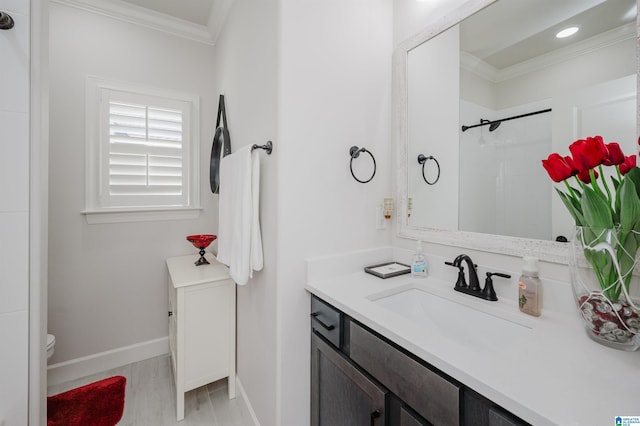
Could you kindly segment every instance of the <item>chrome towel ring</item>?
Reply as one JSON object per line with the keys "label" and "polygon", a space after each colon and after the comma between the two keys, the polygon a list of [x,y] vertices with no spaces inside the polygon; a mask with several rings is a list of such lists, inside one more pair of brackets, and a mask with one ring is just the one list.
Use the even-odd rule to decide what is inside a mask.
{"label": "chrome towel ring", "polygon": [[[435,157],[431,156],[424,156],[423,154],[419,154],[417,158],[418,163],[422,165],[422,176],[425,182],[430,185],[434,185],[439,180],[440,174],[440,167],[439,163]],[[432,181],[430,181],[426,178],[425,173],[425,166],[428,160],[432,160],[435,162],[437,169],[437,174],[436,178]]]}
{"label": "chrome towel ring", "polygon": [[12,17],[8,14],[4,12],[0,11],[0,30],[8,30],[13,28],[14,26],[14,21]]}
{"label": "chrome towel ring", "polygon": [[[350,170],[352,175],[355,180],[361,183],[366,183],[372,180],[375,175],[376,171],[376,161],[372,153],[365,148],[359,148],[356,146],[352,146],[349,151],[351,159],[350,162]],[[359,157],[361,152],[365,152],[369,154],[373,162],[373,172],[370,178],[366,180],[361,180],[356,177],[353,170],[353,160]]]}

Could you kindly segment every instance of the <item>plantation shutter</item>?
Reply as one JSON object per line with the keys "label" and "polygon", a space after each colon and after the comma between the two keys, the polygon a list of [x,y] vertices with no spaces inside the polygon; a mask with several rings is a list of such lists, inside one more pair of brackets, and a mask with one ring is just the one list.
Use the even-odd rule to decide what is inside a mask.
{"label": "plantation shutter", "polygon": [[110,207],[119,207],[180,206],[188,203],[188,163],[188,131],[185,131],[185,121],[188,110],[187,106],[182,102],[147,96],[114,91],[110,91],[103,99],[103,106],[106,110],[106,139],[108,143],[103,144],[102,176],[103,180],[102,191],[103,205]]}

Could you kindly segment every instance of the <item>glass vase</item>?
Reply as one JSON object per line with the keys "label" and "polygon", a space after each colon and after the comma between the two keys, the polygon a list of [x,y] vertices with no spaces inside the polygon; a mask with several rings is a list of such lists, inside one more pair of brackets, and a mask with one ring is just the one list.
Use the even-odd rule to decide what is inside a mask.
{"label": "glass vase", "polygon": [[640,279],[634,270],[638,262],[638,247],[640,247],[640,234],[634,231],[622,231],[618,228],[604,229],[577,226],[570,244],[569,257],[570,277],[573,291],[579,312],[583,320],[587,334],[592,340],[607,346],[623,350],[633,351],[640,348],[640,300],[637,296]]}

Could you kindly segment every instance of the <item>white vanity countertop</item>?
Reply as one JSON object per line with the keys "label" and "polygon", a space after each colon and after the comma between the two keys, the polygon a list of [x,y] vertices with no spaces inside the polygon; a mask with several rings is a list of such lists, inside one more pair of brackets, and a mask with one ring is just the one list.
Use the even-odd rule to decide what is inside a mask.
{"label": "white vanity countertop", "polygon": [[[514,300],[504,296],[497,302],[491,302],[453,291],[454,280],[432,274],[424,281],[407,275],[384,279],[363,272],[363,266],[394,260],[403,261],[391,247],[345,255],[307,260],[307,290],[496,403],[534,425],[591,425],[598,426],[615,425],[615,416],[640,416],[640,352],[625,352],[599,345],[588,338],[573,304],[565,311],[543,307],[542,317],[537,318],[520,313]],[[429,323],[419,324],[372,301],[369,297],[379,293],[385,294],[412,287],[416,283],[429,289],[429,293],[523,325],[521,335],[504,340],[476,338],[492,331],[478,328],[461,314],[455,325],[474,332],[473,338],[465,338]],[[543,280],[544,289],[564,303],[572,303],[569,285],[551,285]],[[496,277],[494,284],[499,297],[506,292]],[[479,275],[482,286],[485,274]],[[515,286],[517,274],[511,280]]]}

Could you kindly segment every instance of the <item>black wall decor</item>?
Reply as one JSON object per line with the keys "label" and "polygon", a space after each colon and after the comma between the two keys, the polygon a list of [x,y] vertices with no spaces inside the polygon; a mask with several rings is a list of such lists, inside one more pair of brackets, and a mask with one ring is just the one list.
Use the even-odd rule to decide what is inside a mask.
{"label": "black wall decor", "polygon": [[[220,95],[215,134],[213,140],[210,163],[210,185],[212,193],[217,194],[219,190],[219,174],[221,158],[231,153],[231,142],[227,124],[224,97],[224,95]],[[222,119],[222,127],[220,124]]]}

